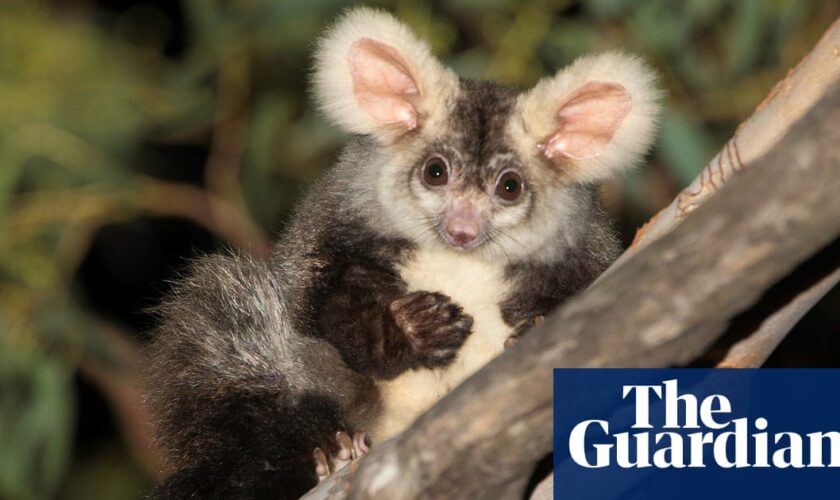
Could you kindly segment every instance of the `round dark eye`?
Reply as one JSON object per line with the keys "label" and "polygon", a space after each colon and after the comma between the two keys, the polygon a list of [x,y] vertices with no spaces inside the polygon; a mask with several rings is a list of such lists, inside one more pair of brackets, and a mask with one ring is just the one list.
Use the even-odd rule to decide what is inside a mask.
{"label": "round dark eye", "polygon": [[523,188],[523,182],[521,176],[514,172],[505,172],[498,180],[496,188],[496,195],[505,200],[510,201],[515,200],[521,196]]}
{"label": "round dark eye", "polygon": [[440,186],[445,185],[448,181],[448,173],[446,164],[442,158],[434,157],[427,160],[422,170],[423,181],[430,186]]}

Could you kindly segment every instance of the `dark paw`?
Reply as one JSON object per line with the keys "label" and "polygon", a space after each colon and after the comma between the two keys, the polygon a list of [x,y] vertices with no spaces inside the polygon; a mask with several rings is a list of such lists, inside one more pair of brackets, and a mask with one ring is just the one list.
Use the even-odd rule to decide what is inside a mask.
{"label": "dark paw", "polygon": [[395,300],[389,305],[394,321],[404,334],[415,353],[421,357],[427,366],[435,366],[444,365],[452,361],[471,330],[474,318],[464,313],[462,308],[445,295],[436,292],[416,291],[405,295]]}
{"label": "dark paw", "polygon": [[364,455],[370,450],[365,432],[355,432],[352,437],[344,432],[338,432],[335,437],[337,445],[337,451],[330,455],[320,448],[315,448],[313,455],[315,461],[316,473],[319,479],[319,483],[326,479],[332,474],[337,472]]}

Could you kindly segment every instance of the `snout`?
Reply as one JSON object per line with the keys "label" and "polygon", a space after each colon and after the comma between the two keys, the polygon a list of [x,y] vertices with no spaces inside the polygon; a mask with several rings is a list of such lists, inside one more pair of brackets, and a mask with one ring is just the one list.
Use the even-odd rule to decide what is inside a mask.
{"label": "snout", "polygon": [[463,249],[469,249],[478,244],[480,235],[482,230],[482,222],[480,216],[473,210],[466,209],[453,212],[448,216],[445,226],[445,234],[447,243],[455,247]]}
{"label": "snout", "polygon": [[469,247],[472,243],[476,241],[480,230],[480,225],[473,221],[464,219],[451,219],[447,224],[446,228],[447,238],[451,244],[464,248]]}

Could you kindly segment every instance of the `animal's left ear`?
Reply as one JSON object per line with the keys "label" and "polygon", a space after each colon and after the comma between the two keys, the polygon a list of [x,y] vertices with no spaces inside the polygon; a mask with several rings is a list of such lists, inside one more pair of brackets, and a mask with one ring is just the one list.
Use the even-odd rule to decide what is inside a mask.
{"label": "animal's left ear", "polygon": [[576,181],[597,181],[614,175],[617,171],[635,165],[653,141],[659,109],[659,93],[655,84],[655,75],[637,58],[617,53],[608,53],[580,59],[554,76],[540,81],[535,87],[518,98],[509,130],[522,154],[539,155]]}

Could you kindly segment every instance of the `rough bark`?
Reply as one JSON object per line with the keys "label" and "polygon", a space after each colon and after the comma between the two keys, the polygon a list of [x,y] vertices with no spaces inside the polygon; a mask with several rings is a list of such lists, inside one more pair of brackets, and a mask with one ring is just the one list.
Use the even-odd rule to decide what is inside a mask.
{"label": "rough bark", "polygon": [[686,364],[699,355],[723,332],[731,319],[757,301],[765,290],[840,234],[840,126],[840,88],[835,86],[795,127],[757,162],[761,169],[748,169],[731,179],[716,195],[671,232],[645,246],[553,315],[540,327],[449,394],[400,436],[375,448],[364,460],[315,492],[314,499],[329,491],[329,498],[474,498],[498,489],[523,474],[551,448],[552,410],[551,379],[552,367],[660,367]]}

